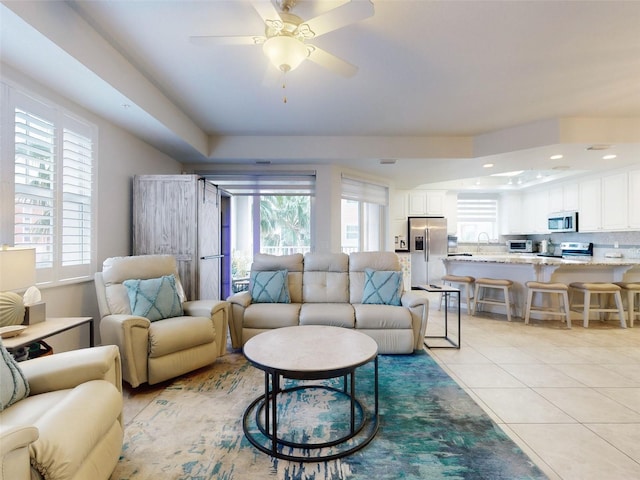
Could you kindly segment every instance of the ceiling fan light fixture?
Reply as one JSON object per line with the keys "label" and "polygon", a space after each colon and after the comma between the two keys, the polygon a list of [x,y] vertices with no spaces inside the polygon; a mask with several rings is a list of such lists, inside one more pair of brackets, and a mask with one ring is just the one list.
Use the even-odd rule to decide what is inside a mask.
{"label": "ceiling fan light fixture", "polygon": [[291,36],[285,35],[278,35],[267,39],[263,45],[263,50],[266,55],[274,66],[281,71],[286,72],[293,70],[299,66],[309,55],[309,51],[306,45],[302,42]]}

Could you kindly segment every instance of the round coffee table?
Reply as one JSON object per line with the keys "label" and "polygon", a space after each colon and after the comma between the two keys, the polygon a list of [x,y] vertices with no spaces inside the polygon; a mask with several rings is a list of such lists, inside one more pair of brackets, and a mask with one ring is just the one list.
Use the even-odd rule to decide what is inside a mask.
{"label": "round coffee table", "polygon": [[[255,399],[245,411],[243,418],[243,428],[246,438],[259,450],[280,459],[304,462],[315,462],[341,458],[362,448],[372,440],[378,429],[378,371],[377,344],[371,337],[351,329],[327,326],[295,326],[275,329],[253,337],[244,345],[244,354],[251,364],[265,373],[264,394]],[[323,389],[344,397],[349,402],[350,418],[346,433],[333,440],[315,441],[304,433],[300,441],[288,440],[278,434],[278,398],[296,391]],[[370,415],[356,396],[356,369],[374,361],[374,411]],[[340,377],[344,378],[343,388],[339,389],[330,385],[304,382],[289,388],[281,388],[280,377],[303,381],[327,380]],[[249,427],[253,420],[258,431]],[[290,447],[291,453],[284,453],[284,447]],[[309,455],[312,450],[317,450],[318,455]],[[296,449],[303,449],[298,456]]]}

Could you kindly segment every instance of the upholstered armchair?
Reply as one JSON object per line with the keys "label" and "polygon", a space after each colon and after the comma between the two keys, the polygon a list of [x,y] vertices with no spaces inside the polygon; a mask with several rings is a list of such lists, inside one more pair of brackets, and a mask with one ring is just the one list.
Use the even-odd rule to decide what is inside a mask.
{"label": "upholstered armchair", "polygon": [[120,356],[117,347],[110,345],[64,352],[16,363],[4,347],[0,348],[0,480],[78,480],[82,479],[108,480],[117,464],[121,452],[124,433],[122,414],[123,404]]}
{"label": "upholstered armchair", "polygon": [[146,255],[142,256],[116,257],[106,259],[103,264],[103,270],[94,276],[100,315],[100,330],[102,343],[117,345],[120,350],[122,361],[123,379],[134,388],[143,383],[154,384],[167,380],[213,363],[215,359],[226,352],[229,307],[227,302],[216,300],[186,301],[185,294],[180,282],[175,257],[170,255]]}

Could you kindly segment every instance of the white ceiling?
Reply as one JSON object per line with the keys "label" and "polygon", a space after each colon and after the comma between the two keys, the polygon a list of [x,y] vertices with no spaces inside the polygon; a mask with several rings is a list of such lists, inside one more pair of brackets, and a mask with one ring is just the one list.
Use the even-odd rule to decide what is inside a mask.
{"label": "white ceiling", "polygon": [[[255,164],[256,160],[270,160],[272,165],[334,163],[390,179],[401,189],[439,182],[448,188],[475,188],[476,177],[487,175],[483,163],[495,163],[492,173],[517,170],[539,171],[565,165],[573,173],[640,163],[640,1],[436,1],[374,0],[375,16],[314,39],[316,45],[360,67],[355,77],[344,78],[307,61],[286,76],[286,105],[278,72],[267,61],[260,46],[197,46],[188,41],[192,35],[263,35],[265,27],[249,1],[208,1],[148,0],[144,1],[6,1],[0,6],[1,60],[128,129],[193,167],[215,164]],[[345,1],[299,0],[293,12],[306,19],[340,5]],[[603,151],[586,151],[591,144],[609,144],[616,160],[602,162]],[[396,159],[395,165],[380,165],[380,159]],[[555,153],[565,154],[561,161],[548,160]]]}

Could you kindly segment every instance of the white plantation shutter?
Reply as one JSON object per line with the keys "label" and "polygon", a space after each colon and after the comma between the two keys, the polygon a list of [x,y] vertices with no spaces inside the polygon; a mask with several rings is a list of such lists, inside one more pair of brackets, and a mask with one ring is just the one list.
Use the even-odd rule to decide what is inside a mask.
{"label": "white plantation shutter", "polygon": [[63,135],[62,206],[61,258],[62,266],[86,265],[91,263],[92,198],[92,168],[93,146],[92,139],[65,128]]}
{"label": "white plantation shutter", "polygon": [[53,122],[19,108],[15,108],[15,246],[27,246],[36,248],[36,262],[38,268],[49,268],[53,267],[55,208],[54,188],[55,184],[55,130]]}
{"label": "white plantation shutter", "polygon": [[64,111],[59,107],[47,104],[10,88],[13,117],[15,163],[14,168],[14,246],[35,247],[38,283],[63,282],[91,278],[95,269],[95,222],[94,181],[96,130],[94,126]]}

